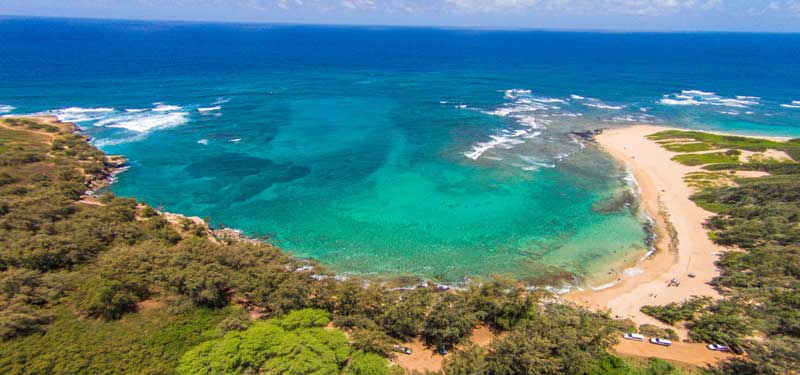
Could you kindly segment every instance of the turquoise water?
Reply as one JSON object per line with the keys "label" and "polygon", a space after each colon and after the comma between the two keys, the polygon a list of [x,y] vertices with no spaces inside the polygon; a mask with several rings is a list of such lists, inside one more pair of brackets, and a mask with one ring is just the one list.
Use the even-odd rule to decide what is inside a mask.
{"label": "turquoise water", "polygon": [[316,258],[341,273],[409,275],[448,281],[500,273],[528,279],[571,273],[581,279],[604,275],[640,258],[647,250],[646,219],[619,197],[632,188],[625,172],[608,156],[570,132],[639,122],[776,135],[800,136],[800,71],[800,36],[744,34],[616,34],[202,24],[7,19],[0,22],[0,111],[13,114],[45,113],[78,123],[104,151],[127,155],[131,166],[111,189],[119,195],[133,196],[169,211],[210,218],[214,225],[238,228],[253,236],[263,237],[300,256]]}

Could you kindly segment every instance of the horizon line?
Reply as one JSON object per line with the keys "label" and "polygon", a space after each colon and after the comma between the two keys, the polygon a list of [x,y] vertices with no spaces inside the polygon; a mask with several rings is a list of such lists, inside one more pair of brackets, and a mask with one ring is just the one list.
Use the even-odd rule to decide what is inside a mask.
{"label": "horizon line", "polygon": [[514,27],[482,26],[463,26],[428,24],[411,25],[403,24],[355,23],[340,23],[334,22],[328,23],[306,22],[256,21],[215,20],[163,19],[128,18],[120,17],[74,17],[27,15],[13,15],[0,14],[0,21],[7,19],[36,19],[59,20],[104,21],[140,22],[161,23],[206,24],[216,25],[253,25],[276,26],[311,27],[371,28],[437,29],[444,30],[530,32],[571,32],[575,33],[640,34],[786,34],[791,35],[800,34],[800,31],[767,31],[745,30],[698,30],[686,29],[664,30],[597,28],[543,28],[518,26]]}

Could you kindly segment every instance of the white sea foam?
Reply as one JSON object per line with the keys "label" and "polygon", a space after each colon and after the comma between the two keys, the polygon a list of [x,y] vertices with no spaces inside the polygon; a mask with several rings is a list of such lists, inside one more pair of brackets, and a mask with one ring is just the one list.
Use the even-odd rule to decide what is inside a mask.
{"label": "white sea foam", "polygon": [[507,99],[513,100],[518,98],[522,96],[530,96],[532,92],[530,91],[532,90],[522,89],[510,89],[504,91],[504,97]]}
{"label": "white sea foam", "polygon": [[491,140],[486,142],[480,142],[473,146],[471,150],[464,153],[465,156],[473,160],[477,160],[479,158],[487,151],[497,147],[503,147],[507,149],[512,147],[516,144],[524,143],[525,142],[512,137],[497,135],[490,135]]}
{"label": "white sea foam", "polygon": [[206,112],[217,111],[221,109],[221,106],[217,105],[218,106],[208,107],[203,107],[197,108],[198,112],[204,113]]}
{"label": "white sea foam", "polygon": [[571,97],[569,98],[576,100],[584,100],[585,98],[585,97],[578,95],[573,94],[569,96]]}
{"label": "white sea foam", "polygon": [[800,109],[800,100],[795,100],[797,101],[793,101],[789,104],[781,104],[780,106],[784,108],[795,109]]}
{"label": "white sea foam", "polygon": [[154,103],[153,103],[155,107],[151,111],[158,112],[165,112],[178,111],[182,109],[182,107],[174,105],[170,105],[158,102]]}
{"label": "white sea foam", "polygon": [[229,98],[219,97],[216,101],[211,104],[214,105],[218,105],[227,103],[231,101],[231,99]]}
{"label": "white sea foam", "polygon": [[81,123],[101,119],[116,111],[112,108],[92,108],[71,107],[67,108],[44,112],[43,114],[55,116],[59,121]]}
{"label": "white sea foam", "polygon": [[[487,151],[494,149],[510,149],[542,134],[541,129],[545,129],[550,120],[544,119],[553,111],[560,110],[560,107],[551,105],[552,103],[569,104],[566,100],[557,98],[537,97],[533,96],[531,90],[522,89],[503,90],[504,98],[509,101],[502,106],[493,110],[482,112],[489,115],[514,119],[521,128],[499,129],[494,134],[489,136],[489,140],[474,144],[464,155],[474,161],[482,157],[487,159],[502,160],[501,156],[494,155],[484,156]],[[521,167],[531,168],[530,164]]]}
{"label": "white sea foam", "polygon": [[139,133],[146,133],[155,130],[169,128],[179,126],[188,122],[187,112],[173,112],[162,114],[152,114],[144,116],[136,116],[115,118],[102,121],[102,126],[125,129]]}
{"label": "white sea foam", "polygon": [[733,98],[724,97],[712,92],[706,92],[698,90],[684,90],[679,93],[667,94],[658,102],[663,105],[676,106],[700,106],[704,105],[721,106],[736,108],[746,108],[760,104],[760,97],[752,96],[736,96]]}
{"label": "white sea foam", "polygon": [[114,108],[107,108],[103,107],[97,108],[88,108],[74,107],[70,107],[64,109],[58,110],[64,113],[101,113],[114,112]]}
{"label": "white sea foam", "polygon": [[618,122],[639,123],[651,123],[655,120],[654,116],[643,114],[639,115],[633,114],[624,115],[612,117],[610,120],[605,120],[608,122]]}
{"label": "white sea foam", "polygon": [[591,289],[595,291],[598,291],[610,288],[616,285],[618,283],[615,279],[615,281],[610,282],[594,287],[596,286],[592,286]]}
{"label": "white sea foam", "polygon": [[601,109],[618,110],[620,110],[624,108],[624,106],[615,106],[606,104],[598,101],[599,102],[595,102],[583,103],[583,105],[590,107]]}
{"label": "white sea foam", "polygon": [[643,273],[644,271],[642,268],[638,267],[632,267],[624,270],[623,273],[625,276],[632,277]]}
{"label": "white sea foam", "polygon": [[237,143],[241,141],[243,139],[239,138],[234,138],[230,140],[230,142],[235,143]]}
{"label": "white sea foam", "polygon": [[15,109],[16,108],[10,105],[0,105],[0,114],[2,114],[9,113]]}
{"label": "white sea foam", "polygon": [[544,161],[533,156],[527,155],[519,155],[519,158],[524,161],[527,165],[522,169],[527,170],[537,170],[540,168],[555,168],[555,164]]}
{"label": "white sea foam", "polygon": [[567,100],[555,98],[535,98],[530,100],[535,101],[541,103],[557,103],[568,104]]}
{"label": "white sea foam", "polygon": [[199,144],[204,145],[208,145],[209,142],[208,139],[201,139],[196,142]]}
{"label": "white sea foam", "polygon": [[548,117],[582,117],[583,115],[582,113],[562,112],[558,113],[549,114]]}
{"label": "white sea foam", "polygon": [[686,95],[701,96],[712,96],[716,95],[715,93],[711,92],[706,92],[699,90],[682,90],[682,93]]}
{"label": "white sea foam", "polygon": [[665,105],[677,106],[702,105],[703,103],[699,101],[692,99],[674,99],[667,97],[663,97],[658,103]]}
{"label": "white sea foam", "polygon": [[147,111],[147,109],[125,109],[126,112],[131,113],[136,113],[143,112]]}

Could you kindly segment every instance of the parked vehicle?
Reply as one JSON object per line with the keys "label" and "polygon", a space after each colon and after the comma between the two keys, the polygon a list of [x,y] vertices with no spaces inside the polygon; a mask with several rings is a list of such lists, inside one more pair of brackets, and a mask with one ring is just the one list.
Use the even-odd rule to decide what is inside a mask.
{"label": "parked vehicle", "polygon": [[729,352],[730,350],[730,348],[724,345],[716,344],[710,344],[706,347],[710,350],[714,351]]}
{"label": "parked vehicle", "polygon": [[642,335],[637,333],[625,333],[623,336],[624,339],[632,340],[637,341],[643,341],[645,340],[645,336]]}
{"label": "parked vehicle", "polygon": [[672,344],[673,343],[669,340],[660,338],[652,338],[648,341],[652,344],[664,346],[671,346]]}
{"label": "parked vehicle", "polygon": [[437,349],[437,350],[439,354],[444,356],[444,355],[448,354],[448,350],[443,346],[439,346]]}
{"label": "parked vehicle", "polygon": [[404,346],[398,345],[393,345],[393,349],[396,351],[403,353],[407,355],[411,355],[412,353],[412,349]]}

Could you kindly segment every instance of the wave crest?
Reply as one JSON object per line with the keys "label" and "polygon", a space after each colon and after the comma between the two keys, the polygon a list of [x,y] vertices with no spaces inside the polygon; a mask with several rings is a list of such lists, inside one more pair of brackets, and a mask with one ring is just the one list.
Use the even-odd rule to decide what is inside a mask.
{"label": "wave crest", "polygon": [[683,90],[679,93],[674,93],[663,96],[659,103],[663,105],[676,106],[701,106],[705,105],[731,107],[734,108],[746,108],[760,104],[760,97],[752,96],[736,96],[732,98],[722,96],[712,92],[708,92],[697,90]]}

